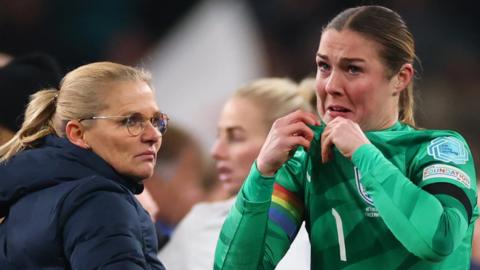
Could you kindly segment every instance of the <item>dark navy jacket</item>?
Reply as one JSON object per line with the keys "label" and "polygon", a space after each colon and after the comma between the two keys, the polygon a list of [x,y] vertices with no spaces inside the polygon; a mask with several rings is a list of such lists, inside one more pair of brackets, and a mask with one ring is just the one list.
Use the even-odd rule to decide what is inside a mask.
{"label": "dark navy jacket", "polygon": [[80,270],[99,269],[119,269],[123,270],[152,269],[165,269],[157,258],[157,240],[154,227],[147,213],[133,196],[143,191],[143,185],[125,179],[115,172],[111,166],[93,152],[77,147],[65,139],[54,136],[47,136],[40,147],[21,152],[4,164],[0,165],[0,216],[7,216],[0,226],[0,270],[19,269],[53,270],[62,269],[76,269]]}

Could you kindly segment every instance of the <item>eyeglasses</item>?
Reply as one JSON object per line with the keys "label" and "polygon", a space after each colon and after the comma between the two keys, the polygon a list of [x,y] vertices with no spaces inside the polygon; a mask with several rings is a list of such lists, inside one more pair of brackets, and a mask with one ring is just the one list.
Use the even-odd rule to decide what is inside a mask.
{"label": "eyeglasses", "polygon": [[135,113],[125,116],[95,116],[87,118],[79,119],[80,122],[86,120],[112,119],[120,119],[120,123],[127,128],[127,130],[131,136],[136,136],[143,132],[145,128],[148,120],[152,125],[152,126],[158,130],[162,136],[166,133],[169,119],[165,113],[159,113],[150,118],[146,118],[140,113]]}

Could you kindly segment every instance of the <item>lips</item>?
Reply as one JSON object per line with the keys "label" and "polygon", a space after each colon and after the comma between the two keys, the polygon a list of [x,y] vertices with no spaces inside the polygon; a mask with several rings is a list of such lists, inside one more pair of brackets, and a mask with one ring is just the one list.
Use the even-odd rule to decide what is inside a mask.
{"label": "lips", "polygon": [[327,111],[335,112],[340,113],[347,113],[352,111],[347,108],[342,106],[336,105],[332,106],[328,106],[327,108]]}
{"label": "lips", "polygon": [[223,182],[227,181],[231,179],[232,171],[230,168],[223,166],[219,166],[217,167],[218,179]]}
{"label": "lips", "polygon": [[152,150],[149,150],[145,151],[137,155],[136,157],[144,158],[148,160],[155,160],[156,158],[156,152]]}

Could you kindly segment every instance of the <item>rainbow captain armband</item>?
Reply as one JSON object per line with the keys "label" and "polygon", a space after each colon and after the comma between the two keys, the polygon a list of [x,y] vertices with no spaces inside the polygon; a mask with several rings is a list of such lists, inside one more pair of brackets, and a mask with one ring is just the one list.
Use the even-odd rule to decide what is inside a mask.
{"label": "rainbow captain armband", "polygon": [[271,206],[269,212],[269,219],[283,229],[287,234],[292,241],[297,233],[301,223],[303,221],[304,207],[303,203],[296,194],[286,189],[278,183],[274,183],[274,190],[272,196],[272,201]]}

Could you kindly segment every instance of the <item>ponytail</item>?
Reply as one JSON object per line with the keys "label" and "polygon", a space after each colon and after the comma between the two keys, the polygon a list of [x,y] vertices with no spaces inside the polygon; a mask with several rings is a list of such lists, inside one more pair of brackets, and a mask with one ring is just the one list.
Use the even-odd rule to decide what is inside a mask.
{"label": "ponytail", "polygon": [[411,82],[405,90],[400,94],[399,105],[399,119],[401,123],[407,124],[415,128],[417,126],[416,125],[414,117],[414,101],[413,86],[413,82]]}
{"label": "ponytail", "polygon": [[14,155],[22,150],[34,147],[42,138],[50,134],[56,134],[54,129],[52,120],[56,109],[56,102],[59,91],[55,89],[45,89],[37,92],[30,97],[30,101],[25,112],[25,118],[21,128],[10,141],[0,147],[0,162],[3,162],[9,159]]}

